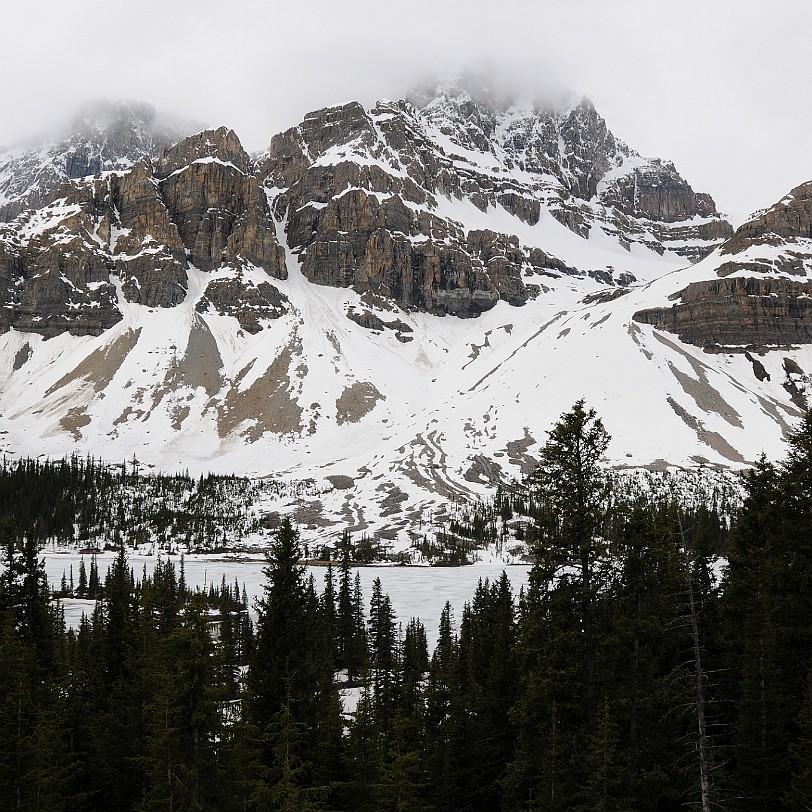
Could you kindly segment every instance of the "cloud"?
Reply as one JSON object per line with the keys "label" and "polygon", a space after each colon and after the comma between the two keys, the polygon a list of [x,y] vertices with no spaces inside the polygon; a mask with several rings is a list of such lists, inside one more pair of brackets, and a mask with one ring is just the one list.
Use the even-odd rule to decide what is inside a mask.
{"label": "cloud", "polygon": [[193,0],[73,0],[40,0],[4,10],[0,41],[1,144],[67,119],[81,101],[95,97],[136,98],[185,117],[233,127],[251,151],[265,147],[273,133],[297,123],[307,111],[355,98],[368,105],[381,97],[398,97],[428,77],[472,66],[491,65],[499,82],[527,93],[551,94],[565,88],[590,96],[615,133],[645,155],[671,158],[694,187],[710,192],[740,219],[749,209],[770,204],[790,187],[812,177],[805,135],[812,121],[807,38],[812,26],[812,5],[804,0],[785,0],[776,8],[755,0],[685,0],[677,5],[649,0],[539,0],[535,2],[466,0],[419,0],[393,7],[368,0],[303,0],[299,3]]}

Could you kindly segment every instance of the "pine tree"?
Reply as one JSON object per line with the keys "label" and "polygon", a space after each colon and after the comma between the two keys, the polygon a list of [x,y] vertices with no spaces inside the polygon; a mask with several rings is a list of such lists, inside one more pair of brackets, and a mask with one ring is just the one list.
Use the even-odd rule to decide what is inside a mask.
{"label": "pine tree", "polygon": [[799,736],[790,748],[790,761],[792,769],[790,785],[783,799],[788,808],[794,812],[805,812],[809,810],[812,797],[812,667],[807,680],[798,721]]}
{"label": "pine tree", "polygon": [[528,480],[538,514],[532,545],[534,555],[547,574],[555,577],[560,568],[568,565],[576,568],[577,580],[572,586],[576,591],[574,608],[579,617],[583,640],[581,658],[584,671],[584,700],[591,725],[596,719],[595,669],[593,629],[593,603],[599,586],[597,568],[608,508],[611,481],[604,464],[604,456],[611,439],[593,409],[586,410],[584,400],[578,400],[569,412],[565,413],[551,431],[547,442],[541,451],[539,464]]}
{"label": "pine tree", "polygon": [[338,664],[340,649],[340,638],[338,628],[338,618],[335,581],[332,565],[328,563],[324,578],[324,588],[321,596],[320,605],[322,619],[325,631],[330,640],[333,660]]}
{"label": "pine tree", "polygon": [[218,690],[212,655],[213,647],[202,602],[198,599],[186,605],[182,625],[164,629],[157,622],[158,639],[146,662],[148,689],[145,711],[146,739],[145,754],[141,761],[147,778],[146,809],[173,809],[224,810],[228,796],[229,775],[220,766],[220,743],[223,739],[222,720],[217,703],[221,694]]}
{"label": "pine tree", "polygon": [[83,555],[80,560],[79,577],[77,593],[77,597],[82,598],[86,596],[88,588],[87,576]]}
{"label": "pine tree", "polygon": [[89,575],[88,591],[91,598],[98,598],[100,594],[100,584],[97,561],[95,554],[91,557],[90,576]]}
{"label": "pine tree", "polygon": [[320,627],[317,601],[305,582],[305,568],[300,562],[298,535],[286,517],[280,526],[268,557],[264,595],[257,603],[259,616],[255,646],[248,675],[246,706],[247,718],[260,733],[259,759],[266,769],[273,769],[277,757],[272,730],[279,713],[287,705],[305,732],[300,754],[304,768],[301,786],[316,786],[340,744],[340,725],[330,646]]}
{"label": "pine tree", "polygon": [[350,555],[349,538],[345,533],[345,539],[342,543],[338,587],[336,615],[337,632],[336,663],[339,668],[347,669],[349,683],[353,684],[363,668],[366,650],[363,615],[363,599],[360,588],[360,576],[355,589],[352,577]]}
{"label": "pine tree", "polygon": [[733,526],[728,568],[723,591],[723,604],[731,672],[728,684],[736,703],[734,742],[734,788],[737,794],[736,809],[749,810],[778,804],[782,797],[789,797],[791,773],[787,751],[795,745],[801,703],[812,658],[812,601],[808,598],[812,587],[812,415],[808,411],[797,430],[790,437],[786,461],[776,465],[762,459],[745,480],[746,498]]}

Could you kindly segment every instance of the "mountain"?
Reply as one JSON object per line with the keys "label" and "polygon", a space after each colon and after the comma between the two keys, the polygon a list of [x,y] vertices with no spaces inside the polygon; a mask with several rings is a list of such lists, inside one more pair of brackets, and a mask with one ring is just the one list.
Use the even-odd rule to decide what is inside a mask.
{"label": "mountain", "polygon": [[703,280],[693,282],[671,297],[680,301],[668,308],[643,311],[634,317],[637,321],[654,325],[675,333],[689,343],[716,349],[727,348],[733,351],[765,351],[775,347],[812,343],[812,192],[812,181],[794,189],[780,201],[742,225],[714,256],[696,266],[695,271],[702,270]]}
{"label": "mountain", "polygon": [[11,220],[27,208],[37,208],[48,202],[51,194],[65,181],[109,170],[127,168],[145,156],[158,157],[163,150],[200,127],[157,113],[153,107],[144,103],[99,101],[84,107],[61,135],[0,150],[0,222]]}
{"label": "mountain", "polygon": [[[260,168],[272,190],[276,214],[287,214],[287,244],[300,256],[304,275],[312,281],[381,293],[401,306],[439,314],[476,315],[502,300],[519,306],[539,292],[538,276],[586,273],[610,284],[635,282],[630,262],[582,246],[586,238],[604,239],[614,248],[649,250],[677,262],[703,257],[733,232],[708,195],[695,193],[668,162],[645,160],[612,135],[588,99],[566,109],[550,111],[529,104],[495,107],[490,99],[475,100],[466,88],[442,86],[415,98],[420,108],[406,102],[381,102],[368,113],[357,102],[311,114],[300,125],[272,139],[267,161]],[[560,246],[544,233],[552,219],[582,239]]]}
{"label": "mountain", "polygon": [[613,438],[609,454],[618,466],[747,466],[763,452],[780,457],[783,438],[805,406],[812,360],[807,330],[810,262],[809,199],[805,186],[734,232],[706,194],[696,193],[667,161],[644,159],[612,134],[589,101],[556,107],[494,98],[478,86],[444,84],[367,110],[355,102],[311,113],[299,125],[273,137],[268,150],[252,161],[233,132],[224,128],[198,133],[151,157],[64,183],[46,204],[0,227],[0,453],[62,455],[79,450],[110,460],[133,459],[162,470],[240,472],[289,482],[279,504],[315,534],[362,531],[406,543],[447,520],[454,501],[477,496],[496,483],[528,472],[553,421],[582,396],[598,410]]}

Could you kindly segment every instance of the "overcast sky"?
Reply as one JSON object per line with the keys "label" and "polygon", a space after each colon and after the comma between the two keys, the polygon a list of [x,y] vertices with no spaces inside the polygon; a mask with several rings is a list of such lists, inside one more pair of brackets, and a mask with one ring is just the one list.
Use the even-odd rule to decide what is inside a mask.
{"label": "overcast sky", "polygon": [[265,147],[271,135],[298,122],[307,111],[353,99],[369,104],[379,97],[398,97],[423,78],[489,62],[504,79],[542,90],[565,88],[590,97],[615,134],[645,156],[670,158],[697,191],[707,191],[738,222],[754,209],[770,205],[793,186],[812,178],[809,132],[812,125],[812,1],[803,0],[682,0],[676,3],[653,0],[415,0],[405,3],[358,0],[31,0],[5,5],[0,20],[0,144],[30,135],[70,115],[83,100],[101,97],[138,99],[207,124],[233,126],[250,152]]}

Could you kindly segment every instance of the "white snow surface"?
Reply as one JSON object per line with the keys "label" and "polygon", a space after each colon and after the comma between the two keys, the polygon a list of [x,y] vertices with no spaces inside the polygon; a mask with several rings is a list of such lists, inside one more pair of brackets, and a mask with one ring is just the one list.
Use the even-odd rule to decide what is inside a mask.
{"label": "white snow surface", "polygon": [[[210,281],[235,272],[189,270],[186,300],[174,308],[149,308],[126,301],[114,274],[122,320],[98,337],[62,335],[52,339],[12,330],[0,336],[0,454],[59,457],[84,452],[112,462],[135,458],[151,470],[228,473],[316,483],[305,495],[277,500],[263,509],[295,513],[305,541],[340,535],[344,527],[407,547],[446,522],[455,502],[489,495],[497,479],[509,481],[529,471],[553,423],[580,398],[596,409],[612,437],[609,460],[618,466],[748,466],[763,453],[774,460],[784,455],[784,439],[801,413],[785,388],[785,358],[812,370],[812,346],[775,349],[758,355],[770,379],[759,380],[750,361],[740,353],[709,353],[633,320],[636,310],[664,306],[692,281],[716,278],[717,267],[731,258],[716,252],[692,267],[674,252],[657,253],[636,240],[629,251],[611,231],[594,201],[578,204],[595,216],[587,240],[563,226],[543,204],[538,224],[529,227],[499,205],[481,212],[471,201],[439,196],[428,205],[436,215],[459,222],[464,230],[488,229],[517,237],[520,245],[540,248],[580,271],[576,274],[527,272],[524,282],[538,286],[538,295],[521,308],[502,302],[473,320],[378,308],[376,313],[385,323],[398,319],[412,329],[398,340],[396,330],[369,331],[347,318],[349,308],[377,310],[353,290],[312,284],[299,272],[299,256],[287,249],[287,280],[272,279],[259,268],[243,264],[242,273],[248,284],[271,283],[289,299],[290,309],[254,335],[243,332],[235,318],[195,310]],[[27,239],[59,226],[76,212],[63,201],[24,219]],[[505,156],[469,150],[449,141],[446,149],[479,169],[500,165]],[[588,275],[608,272],[640,280],[618,299],[606,300],[619,290]],[[640,166],[641,159],[621,144],[612,177]],[[324,154],[319,160],[329,163],[354,149],[355,142]],[[522,115],[510,110],[499,125],[509,130]],[[277,223],[278,243],[286,245],[285,222]],[[449,137],[428,127],[437,145]],[[756,255],[774,257],[767,248],[752,248]],[[387,172],[396,172],[389,161],[380,162]],[[545,178],[533,175],[537,192]],[[113,247],[122,231],[111,233]]]}
{"label": "white snow surface", "polygon": [[[344,525],[403,544],[420,538],[427,523],[441,523],[451,501],[485,495],[493,489],[481,460],[493,460],[505,481],[522,476],[557,418],[581,397],[598,412],[613,438],[609,451],[611,462],[629,466],[710,464],[741,469],[765,453],[773,459],[783,456],[785,434],[799,414],[783,387],[783,357],[791,357],[805,370],[812,368],[812,347],[769,352],[759,357],[772,378],[759,382],[744,355],[706,352],[631,319],[635,310],[667,304],[669,294],[710,275],[702,265],[674,270],[670,258],[626,256],[627,267],[656,278],[611,302],[584,304],[585,295],[612,290],[586,277],[538,278],[544,287],[537,299],[518,309],[502,302],[476,319],[380,311],[383,321],[399,318],[413,329],[411,343],[400,343],[392,331],[368,331],[346,318],[348,307],[365,308],[355,291],[311,284],[299,272],[297,258],[289,252],[287,281],[271,280],[259,269],[245,271],[252,281],[268,280],[290,299],[291,309],[256,335],[244,334],[234,318],[194,311],[208,281],[223,273],[191,270],[186,302],[172,309],[148,308],[119,299],[125,319],[99,337],[61,335],[50,340],[13,330],[0,337],[0,454],[61,457],[78,451],[113,461],[136,458],[149,469],[171,471],[235,473],[293,481],[311,479],[322,485],[296,509],[307,538],[340,533]],[[574,237],[557,223],[543,221],[537,227],[562,256]],[[264,404],[266,426],[255,412],[234,416],[244,402]],[[333,487],[327,477],[346,477],[351,487]],[[268,507],[293,511],[293,502]],[[459,216],[464,204],[448,203]]]}

